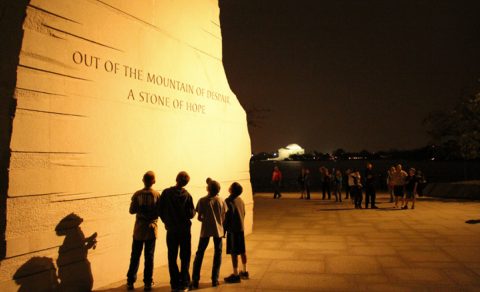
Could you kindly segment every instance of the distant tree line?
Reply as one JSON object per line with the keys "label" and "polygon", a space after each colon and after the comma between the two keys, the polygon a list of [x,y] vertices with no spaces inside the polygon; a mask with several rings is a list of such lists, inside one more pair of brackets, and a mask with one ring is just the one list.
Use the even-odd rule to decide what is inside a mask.
{"label": "distant tree line", "polygon": [[[441,154],[443,153],[436,145],[431,145],[426,147],[410,150],[395,150],[372,152],[365,150],[358,152],[350,152],[340,148],[330,153],[325,153],[317,151],[314,151],[300,155],[296,154],[289,157],[285,160],[296,161],[320,161],[343,160],[382,160],[380,159],[397,160],[405,159],[412,160],[445,160],[447,156]],[[254,154],[251,158],[252,161],[268,160],[276,157],[275,153],[260,152],[262,153]]]}

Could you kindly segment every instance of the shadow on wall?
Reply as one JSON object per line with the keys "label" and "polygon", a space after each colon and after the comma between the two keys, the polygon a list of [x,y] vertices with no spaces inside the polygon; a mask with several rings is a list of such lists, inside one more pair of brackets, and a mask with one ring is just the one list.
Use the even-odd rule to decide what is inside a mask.
{"label": "shadow on wall", "polygon": [[21,266],[16,272],[13,277],[16,283],[20,286],[18,292],[26,292],[43,290],[44,291],[58,291],[58,279],[56,273],[56,268],[51,258],[43,257],[33,257]]}
{"label": "shadow on wall", "polygon": [[5,258],[6,244],[5,240],[6,222],[6,209],[8,185],[8,171],[10,160],[10,142],[12,130],[12,123],[16,107],[16,101],[14,98],[14,93],[16,85],[16,72],[19,61],[19,57],[23,36],[23,31],[22,27],[26,14],[26,8],[31,0],[17,0],[15,1],[0,1],[0,34],[1,38],[0,55],[0,260]]}
{"label": "shadow on wall", "polygon": [[471,224],[479,224],[480,222],[480,220],[478,219],[471,219],[473,220],[468,220],[464,223]]}
{"label": "shadow on wall", "polygon": [[54,230],[58,236],[65,236],[63,243],[59,248],[57,261],[55,266],[53,259],[45,257],[33,257],[20,267],[13,276],[13,280],[20,285],[18,292],[29,291],[91,291],[93,284],[93,278],[89,261],[88,260],[88,250],[92,248],[95,249],[97,232],[86,238],[80,227],[80,225],[84,220],[73,212],[60,221]]}

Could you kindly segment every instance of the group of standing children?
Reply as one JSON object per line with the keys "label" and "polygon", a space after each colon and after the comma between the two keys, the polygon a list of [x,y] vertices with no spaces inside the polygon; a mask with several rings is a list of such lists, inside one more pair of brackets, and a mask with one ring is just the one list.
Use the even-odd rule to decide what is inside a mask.
{"label": "group of standing children", "polygon": [[[130,214],[136,214],[130,263],[127,275],[127,289],[133,290],[137,275],[141,253],[144,247],[144,291],[150,291],[153,283],[153,264],[155,245],[157,234],[157,222],[159,216],[165,225],[168,254],[168,262],[170,278],[170,284],[172,291],[185,291],[199,288],[200,272],[205,251],[212,236],[214,244],[214,255],[211,280],[214,287],[220,285],[218,281],[221,261],[223,239],[227,233],[227,253],[232,256],[233,274],[223,280],[228,283],[237,283],[249,277],[246,267],[247,260],[245,247],[244,228],[245,206],[240,196],[243,190],[242,186],[235,181],[229,188],[230,195],[225,201],[218,196],[220,189],[220,184],[212,179],[207,178],[207,195],[199,200],[195,209],[192,197],[184,187],[188,184],[190,177],[185,171],[178,173],[175,186],[165,189],[161,195],[151,187],[155,184],[155,174],[151,171],[147,171],[143,177],[144,188],[136,192],[132,197],[130,208]],[[193,265],[192,281],[189,272],[191,253],[191,220],[196,215],[201,224],[201,229],[199,242]],[[242,261],[242,270],[238,271],[238,258],[240,254]],[[177,264],[178,253],[180,256],[180,270]]]}

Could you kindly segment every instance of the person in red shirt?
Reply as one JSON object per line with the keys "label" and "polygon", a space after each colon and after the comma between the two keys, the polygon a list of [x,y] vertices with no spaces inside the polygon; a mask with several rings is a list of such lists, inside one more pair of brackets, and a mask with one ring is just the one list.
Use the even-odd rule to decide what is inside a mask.
{"label": "person in red shirt", "polygon": [[274,189],[274,195],[273,197],[274,199],[279,198],[282,196],[280,192],[280,188],[282,179],[282,174],[279,169],[278,166],[275,166],[274,169],[272,176],[272,182]]}

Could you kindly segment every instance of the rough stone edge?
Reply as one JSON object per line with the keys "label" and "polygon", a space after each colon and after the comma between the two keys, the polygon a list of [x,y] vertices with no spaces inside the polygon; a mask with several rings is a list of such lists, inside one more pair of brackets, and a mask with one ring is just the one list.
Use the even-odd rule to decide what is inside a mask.
{"label": "rough stone edge", "polygon": [[9,169],[11,153],[10,145],[12,132],[13,121],[16,109],[16,100],[14,95],[17,81],[17,67],[19,63],[19,57],[24,34],[23,25],[26,15],[26,10],[30,0],[10,0],[0,3],[0,36],[2,36],[2,45],[0,53],[0,260],[4,260],[6,253],[6,236],[5,238],[6,226],[7,204],[9,180]]}

